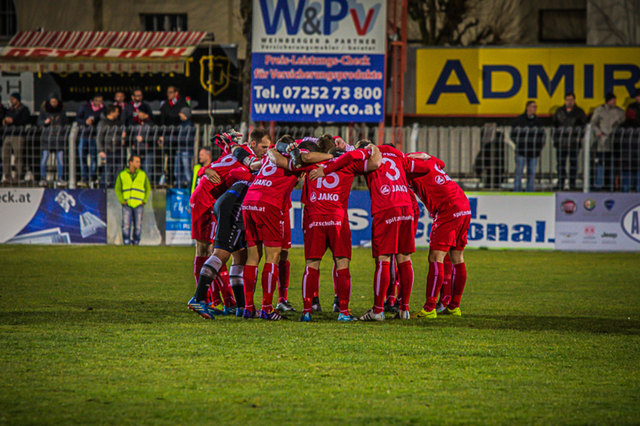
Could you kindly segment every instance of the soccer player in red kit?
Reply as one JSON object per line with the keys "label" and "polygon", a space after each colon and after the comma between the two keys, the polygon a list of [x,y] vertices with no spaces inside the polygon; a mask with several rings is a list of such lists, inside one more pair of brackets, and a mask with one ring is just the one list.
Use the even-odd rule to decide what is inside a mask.
{"label": "soccer player in red kit", "polygon": [[[309,167],[297,169],[293,171],[278,167],[270,158],[265,158],[258,174],[249,188],[243,203],[243,217],[245,228],[245,237],[247,244],[247,262],[244,269],[245,297],[244,318],[254,318],[258,316],[254,306],[254,294],[257,275],[257,269],[261,256],[261,247],[265,248],[265,263],[262,274],[262,285],[263,293],[262,308],[258,317],[267,320],[280,320],[282,316],[272,307],[273,295],[279,280],[279,272],[278,263],[284,239],[284,224],[283,211],[290,200],[292,190],[302,174],[310,169]],[[278,145],[292,145],[296,142],[288,134],[278,140]],[[326,160],[331,157],[327,154]]]}
{"label": "soccer player in red kit", "polygon": [[[411,193],[408,186],[404,169],[404,153],[389,145],[378,146],[382,156],[382,166],[366,175],[371,199],[371,212],[373,217],[372,234],[372,253],[376,261],[376,270],[374,280],[374,307],[359,318],[365,321],[384,321],[384,304],[390,280],[390,257],[395,254],[397,259],[402,306],[397,317],[409,320],[409,301],[413,283],[413,270],[411,262],[411,253],[415,252],[414,217],[412,209]],[[319,168],[310,174],[313,179],[331,173],[348,164],[348,160],[339,159],[323,168]],[[373,144],[366,139],[356,143],[356,148],[365,148]]]}
{"label": "soccer player in red kit", "polygon": [[[370,172],[378,168],[381,163],[381,155],[377,147],[371,145],[369,149],[354,150],[341,156],[348,159],[348,165],[315,180],[306,178],[302,193],[303,211],[303,229],[306,265],[302,285],[304,308],[301,321],[310,322],[314,295],[318,292],[320,274],[319,267],[327,248],[331,249],[334,259],[337,291],[339,302],[339,321],[352,321],[356,319],[349,311],[349,304],[351,289],[351,278],[349,268],[349,263],[351,256],[351,234],[348,218],[348,204],[350,191],[355,175]],[[322,167],[336,160],[332,160],[318,166]]]}
{"label": "soccer player in red kit", "polygon": [[417,317],[433,319],[437,317],[436,305],[445,275],[444,259],[448,252],[452,264],[451,285],[451,298],[446,309],[443,313],[460,316],[461,312],[459,307],[466,280],[467,274],[463,256],[463,251],[467,243],[467,235],[469,227],[471,211],[469,202],[463,190],[448,176],[444,170],[445,165],[443,160],[423,154],[423,159],[407,159],[407,174],[417,195],[423,202],[433,218],[433,223],[430,237],[429,268],[427,279],[426,302]]}

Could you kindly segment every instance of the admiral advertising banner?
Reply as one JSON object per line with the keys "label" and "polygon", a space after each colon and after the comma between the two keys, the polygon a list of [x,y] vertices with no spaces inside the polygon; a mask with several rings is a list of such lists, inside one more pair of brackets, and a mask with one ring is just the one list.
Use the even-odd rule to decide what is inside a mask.
{"label": "admiral advertising banner", "polygon": [[640,47],[564,47],[562,48],[416,48],[415,82],[416,86],[415,113],[419,115],[476,116],[513,116],[523,113],[527,100],[537,100],[539,115],[548,115],[553,113],[555,107],[562,106],[565,92],[575,92],[578,104],[588,113],[597,106],[603,104],[605,93],[612,92],[617,95],[619,104],[625,104],[640,81]]}
{"label": "admiral advertising banner", "polygon": [[557,193],[556,198],[556,248],[560,250],[591,251],[640,251],[640,194],[604,193]]}
{"label": "admiral advertising banner", "polygon": [[57,244],[93,243],[102,244],[106,243],[107,226],[106,199],[105,190],[34,189],[1,188],[0,193],[0,243],[29,244]]}
{"label": "admiral advertising banner", "polygon": [[[468,234],[468,247],[507,248],[532,248],[553,249],[555,245],[555,198],[553,194],[526,195],[496,194],[484,195],[485,194],[468,193],[471,209],[471,222]],[[371,232],[370,199],[367,191],[351,191],[349,205],[349,220],[351,228],[353,246],[370,246]],[[300,190],[295,190],[292,195],[293,205],[290,215],[292,230],[292,245],[303,245],[302,224],[302,206],[300,202]],[[420,216],[415,246],[427,248],[432,224],[430,214],[420,202]]]}
{"label": "admiral advertising banner", "polygon": [[386,0],[302,0],[294,2],[285,0],[253,0],[251,119],[255,121],[352,122],[379,122],[383,120],[384,106],[384,80],[386,25]]}

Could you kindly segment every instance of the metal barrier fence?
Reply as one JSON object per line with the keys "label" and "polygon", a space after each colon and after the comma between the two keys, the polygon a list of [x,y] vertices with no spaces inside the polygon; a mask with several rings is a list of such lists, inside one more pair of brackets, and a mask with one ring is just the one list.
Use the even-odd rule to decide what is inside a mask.
{"label": "metal barrier fence", "polygon": [[[640,128],[619,128],[609,136],[593,135],[590,127],[562,128],[547,127],[517,128],[487,124],[481,127],[458,127],[414,126],[401,129],[385,128],[384,139],[389,141],[394,130],[403,134],[406,152],[424,151],[440,158],[447,164],[447,172],[467,190],[518,190],[534,191],[565,190],[640,191]],[[21,186],[71,186],[113,187],[117,175],[127,164],[127,159],[134,153],[142,158],[142,167],[147,173],[153,186],[189,187],[199,148],[208,144],[214,134],[226,131],[229,127],[197,126],[78,126],[74,124],[60,127],[8,126],[0,128],[2,144],[2,185]],[[275,139],[287,133],[297,139],[325,134],[340,135],[351,145],[363,137],[379,143],[378,128],[362,126],[285,126],[272,129]],[[220,154],[214,146],[214,158]],[[363,185],[363,180],[358,180],[356,185]]]}

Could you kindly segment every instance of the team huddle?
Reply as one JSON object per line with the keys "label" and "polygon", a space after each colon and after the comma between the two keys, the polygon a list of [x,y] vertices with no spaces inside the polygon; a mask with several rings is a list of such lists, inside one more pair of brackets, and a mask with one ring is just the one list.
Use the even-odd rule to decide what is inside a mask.
{"label": "team huddle", "polygon": [[[305,267],[302,283],[303,311],[299,321],[312,321],[313,312],[321,310],[319,299],[320,263],[328,248],[333,254],[334,309],[340,321],[383,321],[386,312],[393,312],[398,319],[410,319],[409,305],[414,279],[411,255],[415,250],[415,236],[420,212],[416,196],[423,202],[433,219],[430,237],[429,265],[425,303],[417,318],[432,319],[440,314],[461,315],[460,302],[466,281],[466,269],[463,256],[471,214],[469,202],[463,191],[444,171],[445,165],[441,160],[421,152],[405,154],[388,144],[376,146],[368,140],[361,140],[354,146],[345,143],[343,139],[326,135],[316,138],[308,137],[297,141],[285,134],[273,146],[266,131],[257,128],[250,135],[248,143],[242,143],[242,135],[232,131],[214,136],[212,140],[224,152],[218,159],[198,171],[198,181],[190,201],[192,216],[192,237],[197,241],[194,268],[196,292],[188,303],[189,308],[205,318],[233,314],[246,319],[257,318],[274,321],[282,319],[281,313],[295,310],[288,300],[290,266],[288,252],[291,245],[291,228],[290,224],[291,194],[298,181],[303,180],[302,196]],[[348,214],[349,197],[353,181],[358,174],[364,176],[370,193],[372,222],[372,253],[375,263],[373,307],[358,318],[350,313],[351,279],[349,266],[352,248]],[[259,308],[254,302],[259,262],[264,255],[265,261],[261,276],[262,300]],[[275,290],[279,300],[274,308]]]}

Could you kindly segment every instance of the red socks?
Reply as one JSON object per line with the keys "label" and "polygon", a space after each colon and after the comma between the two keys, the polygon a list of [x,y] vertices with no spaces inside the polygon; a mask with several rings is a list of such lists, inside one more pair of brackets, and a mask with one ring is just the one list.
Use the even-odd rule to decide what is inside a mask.
{"label": "red socks", "polygon": [[376,314],[384,311],[384,304],[386,297],[390,279],[390,262],[380,261],[376,261],[376,269],[374,279],[374,305],[373,310]]}
{"label": "red socks", "polygon": [[235,305],[235,300],[233,296],[233,292],[230,283],[228,270],[226,266],[227,265],[223,265],[220,270],[216,279],[219,281],[220,290],[223,298],[225,307],[230,307]]}
{"label": "red socks", "polygon": [[414,280],[414,274],[411,260],[398,264],[398,272],[400,284],[400,296],[402,305],[401,309],[405,311],[409,311],[409,302]]}
{"label": "red socks", "polygon": [[344,268],[346,269],[336,270],[336,275],[335,279],[337,288],[336,288],[339,301],[340,313],[347,315],[349,314],[349,305],[351,293],[351,278],[349,268]]}
{"label": "red socks", "polygon": [[199,279],[200,275],[200,271],[202,267],[208,258],[207,256],[195,256],[194,261],[194,274],[196,285],[197,286]]}
{"label": "red socks", "polygon": [[451,280],[452,284],[452,299],[448,306],[451,310],[452,309],[459,307],[461,299],[464,289],[466,283],[467,275],[466,266],[464,262],[459,264],[453,265],[453,271]]}
{"label": "red socks", "polygon": [[245,301],[245,309],[255,310],[254,305],[254,295],[256,283],[257,275],[257,271],[258,267],[254,265],[254,266],[245,265],[243,272],[244,289]]}
{"label": "red socks", "polygon": [[283,302],[287,300],[288,296],[289,281],[290,273],[290,262],[287,260],[279,262],[279,302]]}
{"label": "red socks", "polygon": [[439,292],[443,282],[444,274],[444,267],[443,263],[435,262],[430,262],[426,286],[426,301],[424,308],[427,312],[435,309]]}
{"label": "red socks", "polygon": [[335,262],[333,264],[332,270],[332,274],[334,289],[334,297],[339,297],[339,288],[337,268]]}
{"label": "red socks", "polygon": [[319,284],[319,276],[320,278],[319,270],[308,267],[305,267],[305,272],[303,276],[302,285],[302,290],[303,300],[304,306],[303,313],[311,312],[314,294],[318,294]]}
{"label": "red socks", "polygon": [[452,270],[453,266],[448,256],[446,256],[444,262],[444,272],[443,283],[442,288],[440,294],[440,303],[445,306],[448,306],[451,301],[451,288]]}
{"label": "red socks", "polygon": [[273,309],[273,295],[275,291],[278,284],[279,274],[279,269],[277,265],[272,263],[265,263],[263,268],[262,277],[262,287],[263,291],[262,308],[265,312],[270,313]]}

